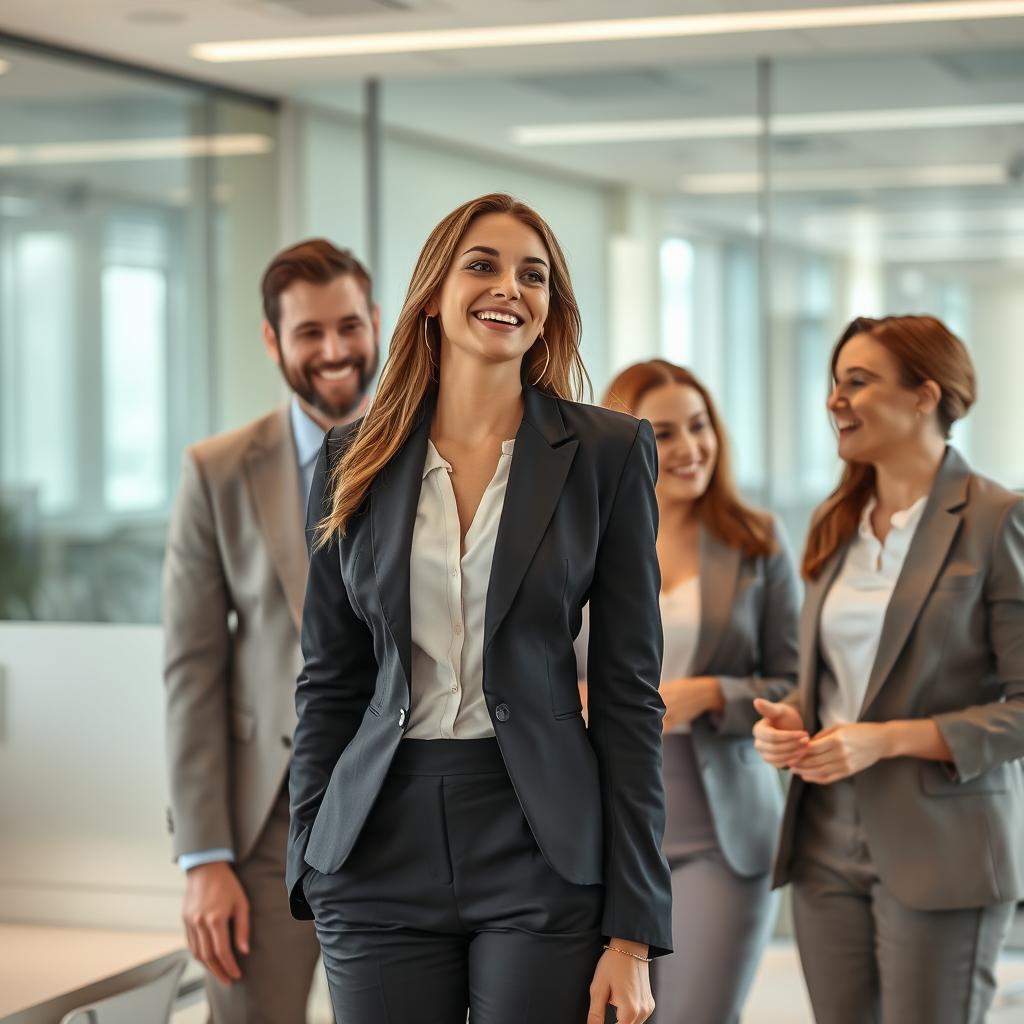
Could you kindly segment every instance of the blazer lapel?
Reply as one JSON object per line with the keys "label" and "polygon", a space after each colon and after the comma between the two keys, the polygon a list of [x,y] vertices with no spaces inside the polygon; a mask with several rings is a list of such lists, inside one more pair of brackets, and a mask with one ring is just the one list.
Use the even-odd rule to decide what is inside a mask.
{"label": "blazer lapel", "polygon": [[723,631],[730,619],[742,560],[742,552],[725,544],[702,525],[699,534],[699,562],[700,620],[698,639],[691,670],[693,676],[703,675],[718,647]]}
{"label": "blazer lapel", "polygon": [[403,446],[379,474],[371,486],[370,497],[371,541],[375,574],[382,610],[398,650],[399,658],[411,693],[411,638],[410,571],[411,548],[433,408],[433,403],[428,401]]}
{"label": "blazer lapel", "polygon": [[966,500],[969,469],[961,457],[952,448],[948,448],[931,495],[926,504],[885,614],[879,645],[860,713],[861,719],[882,688],[903,648],[943,565],[961,522],[960,512]]}
{"label": "blazer lapel", "polygon": [[817,727],[817,698],[820,625],[821,612],[824,601],[844,561],[848,547],[847,543],[826,562],[817,578],[807,582],[799,627],[799,684],[803,699],[801,711],[805,727],[813,732]]}
{"label": "blazer lapel", "polygon": [[301,627],[302,608],[308,568],[299,473],[287,406],[279,414],[268,419],[264,428],[255,438],[246,456],[246,469],[257,516],[268,554],[281,583],[289,610],[297,629]]}
{"label": "blazer lapel", "polygon": [[497,535],[485,610],[485,652],[506,616],[553,515],[579,443],[567,435],[556,400],[524,383],[524,417],[517,434]]}

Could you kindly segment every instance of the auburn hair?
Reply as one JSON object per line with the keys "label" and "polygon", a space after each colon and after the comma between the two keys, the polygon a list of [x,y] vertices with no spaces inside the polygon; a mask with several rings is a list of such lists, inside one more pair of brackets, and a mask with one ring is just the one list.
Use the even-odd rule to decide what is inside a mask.
{"label": "auburn hair", "polygon": [[603,406],[635,415],[643,397],[649,392],[663,386],[678,385],[693,388],[703,399],[711,426],[718,442],[718,453],[707,489],[696,502],[695,508],[701,524],[727,545],[740,550],[747,556],[753,557],[769,555],[778,548],[772,517],[767,513],[747,505],[739,496],[732,474],[729,442],[716,406],[707,388],[689,370],[662,359],[653,359],[632,365],[618,374],[609,386],[602,400]]}
{"label": "auburn hair", "polygon": [[[943,436],[948,439],[952,425],[966,414],[976,399],[976,381],[973,363],[965,344],[937,318],[925,314],[876,318],[857,317],[846,327],[833,349],[830,362],[831,384],[836,382],[839,353],[853,336],[865,334],[883,346],[898,361],[902,386],[911,390],[930,380],[939,386],[941,395],[936,411],[936,417]],[[857,531],[862,513],[875,488],[875,470],[871,464],[847,462],[838,486],[814,514],[802,561],[802,575],[808,580],[816,578],[826,563]]]}
{"label": "auburn hair", "polygon": [[443,218],[429,235],[416,262],[374,398],[353,442],[336,465],[329,480],[330,509],[319,525],[316,546],[326,544],[335,533],[344,535],[349,519],[360,506],[374,478],[402,447],[431,392],[438,386],[432,367],[441,365],[440,319],[426,315],[426,308],[437,298],[456,255],[458,245],[475,219],[488,214],[507,214],[538,233],[550,257],[549,284],[549,308],[543,333],[523,356],[523,374],[533,387],[559,398],[579,400],[589,380],[580,353],[581,320],[565,256],[551,228],[531,207],[504,193],[491,193],[466,202]]}

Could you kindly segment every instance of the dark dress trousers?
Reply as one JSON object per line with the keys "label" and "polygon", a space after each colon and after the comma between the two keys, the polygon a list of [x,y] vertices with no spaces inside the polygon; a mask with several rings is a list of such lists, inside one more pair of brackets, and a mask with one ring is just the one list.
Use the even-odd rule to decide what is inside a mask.
{"label": "dark dress trousers", "polygon": [[[482,686],[504,764],[530,832],[546,864],[569,884],[603,887],[600,932],[648,943],[656,956],[671,949],[670,877],[660,848],[664,826],[661,750],[659,571],[656,554],[656,449],[650,424],[606,410],[557,399],[524,384],[524,416],[517,434],[487,593]],[[429,399],[405,443],[374,481],[343,537],[312,553],[302,624],[303,667],[296,694],[298,719],[289,778],[291,811],[287,879],[293,915],[313,916],[301,883],[311,868],[325,876],[339,872],[350,857],[384,784],[410,714],[410,553],[432,409]],[[309,526],[315,526],[324,500],[325,478],[359,426],[331,430],[318,461],[310,501]],[[583,722],[573,646],[588,599],[591,617],[590,729]]]}

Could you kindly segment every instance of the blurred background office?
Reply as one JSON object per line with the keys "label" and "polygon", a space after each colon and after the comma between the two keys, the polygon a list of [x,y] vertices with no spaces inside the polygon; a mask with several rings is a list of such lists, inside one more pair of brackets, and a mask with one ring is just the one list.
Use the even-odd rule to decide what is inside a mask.
{"label": "blurred background office", "polygon": [[[565,244],[584,318],[583,349],[596,394],[627,363],[659,355],[692,368],[716,394],[736,447],[738,483],[751,501],[780,513],[798,547],[811,509],[836,481],[838,460],[825,411],[827,351],[851,316],[930,311],[966,339],[978,369],[981,401],[954,438],[975,468],[1012,486],[1024,486],[1024,344],[1024,2],[879,3],[868,9],[819,0],[522,0],[514,4],[434,0],[5,0],[0,13],[0,628],[0,922],[176,930],[182,882],[166,839],[158,596],[164,536],[184,445],[246,422],[284,400],[280,377],[260,346],[259,274],[278,247],[313,234],[352,248],[374,272],[386,343],[419,245],[442,214],[475,194],[506,189],[538,208]],[[297,37],[290,50],[211,44]]]}

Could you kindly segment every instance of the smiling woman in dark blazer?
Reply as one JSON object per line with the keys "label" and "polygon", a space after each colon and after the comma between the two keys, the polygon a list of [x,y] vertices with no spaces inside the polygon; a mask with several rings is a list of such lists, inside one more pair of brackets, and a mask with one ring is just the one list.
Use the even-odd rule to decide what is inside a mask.
{"label": "smiling woman in dark blazer", "polygon": [[[728,440],[710,393],[692,373],[659,358],[628,367],[610,384],[602,404],[652,422],[660,461],[657,486],[660,526],[657,546],[662,577],[661,608],[664,648],[661,694],[666,704],[664,755],[667,821],[664,849],[672,869],[674,955],[657,962],[654,980],[657,1024],[736,1024],[776,915],[777,902],[771,894],[770,870],[784,802],[779,776],[758,757],[752,742],[755,697],[781,700],[796,686],[798,585],[792,561],[773,518],[742,503],[732,481]],[[588,660],[591,679],[600,667]]]}
{"label": "smiling woman in dark blazer", "polygon": [[828,400],[846,467],[838,488],[816,513],[802,565],[808,585],[800,626],[800,686],[791,703],[758,702],[765,717],[755,728],[758,747],[771,764],[793,769],[776,871],[776,882],[792,881],[797,942],[816,1020],[825,1024],[982,1024],[995,991],[994,967],[1017,901],[1024,898],[1024,514],[1024,498],[975,473],[947,440],[951,425],[968,411],[975,398],[974,369],[965,345],[932,316],[855,319],[841,337],[832,356],[833,388]]}
{"label": "smiling woman in dark blazer", "polygon": [[[505,195],[490,195],[463,205],[434,228],[419,257],[374,403],[362,423],[330,432],[324,443],[310,499],[310,524],[316,531],[301,632],[305,666],[297,690],[298,719],[290,775],[291,814],[288,877],[293,913],[315,917],[338,1024],[464,1024],[468,1008],[474,1024],[598,1024],[613,1003],[620,1024],[645,1021],[652,1009],[647,960],[671,949],[670,877],[662,853],[661,719],[654,441],[649,423],[568,400],[582,387],[578,315],[563,254],[541,217]],[[572,645],[588,598],[594,623],[590,729],[584,728]]]}

